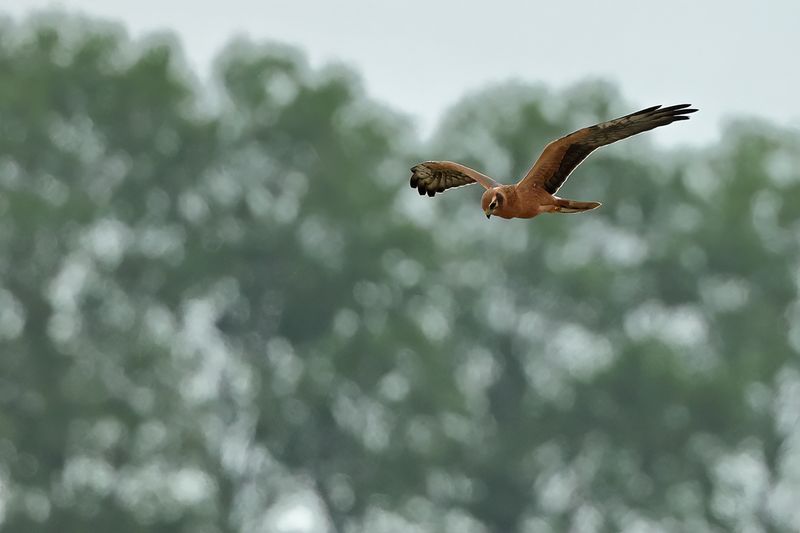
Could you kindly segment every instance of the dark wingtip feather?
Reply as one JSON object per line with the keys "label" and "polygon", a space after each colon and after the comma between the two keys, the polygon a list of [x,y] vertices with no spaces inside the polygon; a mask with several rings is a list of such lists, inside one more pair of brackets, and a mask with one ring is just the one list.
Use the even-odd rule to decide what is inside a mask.
{"label": "dark wingtip feather", "polygon": [[645,109],[643,109],[634,113],[635,114],[643,114],[650,113],[654,111],[661,109],[661,105],[656,105]]}
{"label": "dark wingtip feather", "polygon": [[417,188],[419,196],[423,196],[426,192],[425,188],[423,186],[420,186]]}
{"label": "dark wingtip feather", "polygon": [[689,107],[690,107],[691,104],[678,104],[676,105],[669,106],[664,108],[660,110],[662,111],[672,111],[682,109]]}
{"label": "dark wingtip feather", "polygon": [[417,176],[416,175],[412,175],[410,179],[410,187],[413,188],[417,188],[418,184],[419,181]]}
{"label": "dark wingtip feather", "polygon": [[696,112],[699,109],[690,108],[691,104],[677,104],[679,105],[670,106],[659,110],[658,113],[661,113],[675,115],[680,115],[692,113]]}
{"label": "dark wingtip feather", "polygon": [[687,120],[691,117],[687,116],[699,110],[691,107],[690,109],[691,104],[678,104],[659,109],[652,114],[651,119],[655,121],[656,127],[659,126],[669,124],[676,121]]}
{"label": "dark wingtip feather", "polygon": [[654,106],[634,113],[635,115],[642,114],[667,115],[682,115],[696,112],[699,109],[690,108],[691,104],[678,104],[666,107]]}
{"label": "dark wingtip feather", "polygon": [[428,196],[431,197],[435,196],[436,192],[435,190],[430,190],[430,188],[427,192]]}

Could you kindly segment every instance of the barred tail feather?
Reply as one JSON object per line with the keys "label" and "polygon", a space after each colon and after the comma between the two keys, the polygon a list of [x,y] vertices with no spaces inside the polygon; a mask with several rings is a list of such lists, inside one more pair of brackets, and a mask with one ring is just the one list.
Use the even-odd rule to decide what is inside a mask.
{"label": "barred tail feather", "polygon": [[595,209],[601,206],[601,203],[597,202],[591,202],[579,201],[557,198],[556,200],[557,212],[564,213],[578,213]]}

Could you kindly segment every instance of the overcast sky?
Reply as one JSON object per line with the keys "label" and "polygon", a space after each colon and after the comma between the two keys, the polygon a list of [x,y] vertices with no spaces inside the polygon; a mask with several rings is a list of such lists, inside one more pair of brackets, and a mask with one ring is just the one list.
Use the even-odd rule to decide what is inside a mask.
{"label": "overcast sky", "polygon": [[660,143],[705,143],[716,139],[726,117],[737,115],[763,117],[800,130],[800,0],[672,0],[668,2],[633,0],[577,1],[572,2],[432,0],[227,0],[219,3],[193,0],[1,0],[0,9],[18,19],[35,8],[58,7],[123,21],[135,37],[156,30],[170,29],[178,32],[190,61],[203,74],[217,51],[235,34],[245,34],[254,39],[279,41],[303,47],[314,67],[333,60],[348,63],[361,72],[370,95],[416,117],[422,132],[428,132],[444,110],[466,92],[490,83],[513,79],[544,83],[556,90],[586,77],[601,77],[615,82],[632,107],[689,102],[702,109],[688,127],[665,129],[654,134]]}

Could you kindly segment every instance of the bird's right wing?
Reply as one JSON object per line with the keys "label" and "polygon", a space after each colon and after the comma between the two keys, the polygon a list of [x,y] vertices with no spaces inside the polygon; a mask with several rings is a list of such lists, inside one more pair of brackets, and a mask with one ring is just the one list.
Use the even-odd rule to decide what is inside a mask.
{"label": "bird's right wing", "polygon": [[460,164],[448,161],[428,161],[416,165],[411,168],[412,174],[410,181],[410,186],[417,189],[420,195],[428,194],[432,198],[437,192],[441,193],[448,189],[478,182],[487,190],[501,185],[491,178],[475,170]]}

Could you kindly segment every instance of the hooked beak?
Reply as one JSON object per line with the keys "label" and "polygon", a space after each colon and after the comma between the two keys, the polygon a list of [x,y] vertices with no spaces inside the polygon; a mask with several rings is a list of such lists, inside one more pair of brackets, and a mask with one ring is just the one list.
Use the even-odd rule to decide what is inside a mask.
{"label": "hooked beak", "polygon": [[486,209],[485,214],[488,220],[491,216],[492,215],[492,211],[491,210],[487,210]]}

